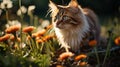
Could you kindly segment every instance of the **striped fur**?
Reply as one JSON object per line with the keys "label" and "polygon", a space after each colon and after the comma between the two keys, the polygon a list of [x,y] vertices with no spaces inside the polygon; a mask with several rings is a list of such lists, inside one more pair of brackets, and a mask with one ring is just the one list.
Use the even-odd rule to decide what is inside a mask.
{"label": "striped fur", "polygon": [[[98,21],[96,16],[93,11],[89,9],[84,9],[80,7],[82,6],[79,6],[76,0],[71,0],[71,1],[68,6],[57,5],[51,1],[50,0],[50,4],[49,4],[52,20],[52,22],[54,26],[55,32],[57,36],[58,40],[61,45],[62,48],[63,46],[66,50],[67,52],[69,48],[73,51],[75,52],[79,50],[80,49],[80,45],[83,40],[81,40],[87,36],[86,34],[89,34],[91,31],[93,35],[92,35],[94,38],[95,39],[98,41],[99,41],[100,27],[98,23]],[[89,40],[89,37],[88,38]]]}

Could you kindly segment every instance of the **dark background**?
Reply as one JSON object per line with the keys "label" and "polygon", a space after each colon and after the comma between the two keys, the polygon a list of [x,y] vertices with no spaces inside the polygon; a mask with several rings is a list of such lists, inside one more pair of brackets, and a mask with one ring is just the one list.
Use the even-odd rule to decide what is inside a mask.
{"label": "dark background", "polygon": [[[118,15],[119,17],[120,13],[120,0],[78,0],[79,4],[83,7],[87,7],[90,8],[96,12],[94,13],[96,13],[101,16],[104,15],[102,16],[107,15]],[[39,16],[44,18],[47,12],[48,8],[49,0],[22,0],[22,5],[25,5],[27,7],[30,5],[35,5],[36,7],[35,12],[34,13],[38,15],[39,15]],[[67,5],[68,4],[70,0],[51,0],[57,4],[63,5]],[[14,5],[17,5],[15,6],[13,7],[15,8],[19,8],[17,7],[18,5],[18,0],[11,0],[14,1]],[[15,12],[17,9],[15,10],[14,8]]]}
{"label": "dark background", "polygon": [[[92,9],[98,16],[100,20],[101,25],[102,24],[106,24],[110,21],[113,22],[110,20],[115,20],[113,19],[117,17],[117,18],[120,22],[120,0],[78,0],[78,2],[82,7],[86,7]],[[34,10],[34,15],[37,15],[39,18],[48,19],[50,20],[50,16],[49,15],[46,17],[45,17],[49,8],[48,6],[49,2],[49,0],[22,0],[22,6],[23,4],[26,8],[30,6],[31,5],[35,5],[36,7],[35,12]],[[17,17],[16,13],[19,8],[19,0],[12,0],[13,4],[13,8],[9,9],[9,19],[12,19],[13,20],[17,18]],[[62,5],[66,5],[71,1],[69,0],[51,0],[57,4]],[[5,19],[6,15],[5,17],[5,11],[3,11],[1,16],[0,17],[0,26],[4,26],[5,22],[6,24],[6,17]],[[25,20],[29,21],[29,17],[25,17]],[[1,3],[3,1],[1,0],[0,0]],[[28,16],[27,14],[26,16]]]}

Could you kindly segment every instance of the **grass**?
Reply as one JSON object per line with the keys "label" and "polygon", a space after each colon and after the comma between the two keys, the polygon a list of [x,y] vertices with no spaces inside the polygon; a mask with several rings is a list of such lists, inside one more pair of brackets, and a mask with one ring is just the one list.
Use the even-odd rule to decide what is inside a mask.
{"label": "grass", "polygon": [[[8,66],[15,67],[65,67],[63,66],[70,67],[85,67],[89,66],[98,67],[111,67],[113,66],[118,67],[120,66],[119,64],[115,64],[119,62],[119,58],[120,52],[119,54],[120,44],[120,34],[119,36],[120,30],[119,23],[119,19],[115,17],[115,19],[112,18],[113,20],[110,19],[110,24],[107,26],[106,27],[102,25],[102,36],[106,38],[101,39],[101,41],[100,46],[96,46],[98,45],[94,43],[91,43],[92,47],[91,45],[88,49],[84,49],[88,51],[87,53],[83,51],[81,54],[77,55],[71,52],[64,52],[64,51],[58,44],[56,37],[54,33],[54,30],[51,24],[50,20],[46,20],[39,18],[33,14],[34,8],[30,13],[32,14],[28,15],[30,18],[30,22],[27,22],[27,24],[24,20],[26,13],[27,12],[21,12],[25,10],[23,8],[22,10],[21,0],[19,0],[19,5],[21,13],[16,17],[19,17],[19,19],[12,20],[10,23],[9,20],[10,22],[9,18],[10,18],[8,13],[9,13],[10,8],[7,8],[7,7],[3,9],[6,13],[6,17],[5,17],[7,22],[6,26],[4,30],[1,30],[0,39],[0,67],[10,67]],[[20,21],[14,21],[16,20],[22,20]],[[109,20],[108,21],[109,23]],[[89,50],[90,49],[92,50]]]}

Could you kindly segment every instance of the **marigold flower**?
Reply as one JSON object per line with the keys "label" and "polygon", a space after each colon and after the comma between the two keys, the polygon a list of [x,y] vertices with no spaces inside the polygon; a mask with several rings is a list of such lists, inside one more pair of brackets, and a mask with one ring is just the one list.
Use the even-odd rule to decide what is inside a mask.
{"label": "marigold flower", "polygon": [[1,8],[3,9],[8,8],[8,9],[13,7],[12,1],[10,0],[3,0],[3,2],[1,4]]}
{"label": "marigold flower", "polygon": [[87,55],[83,54],[81,54],[75,57],[76,62],[77,61],[78,61],[87,57]]}
{"label": "marigold flower", "polygon": [[58,59],[60,60],[63,60],[69,57],[72,57],[74,54],[71,52],[65,52],[61,54],[60,55]]}
{"label": "marigold flower", "polygon": [[79,63],[80,67],[86,67],[87,63],[88,62],[81,62]]}
{"label": "marigold flower", "polygon": [[96,40],[92,40],[90,41],[89,42],[89,46],[93,46],[92,47],[96,45],[97,43],[97,41]]}
{"label": "marigold flower", "polygon": [[23,32],[26,33],[28,33],[34,30],[36,28],[32,26],[28,26],[28,27],[23,28]]}
{"label": "marigold flower", "polygon": [[43,40],[46,41],[54,37],[52,35],[48,35],[44,37]]}
{"label": "marigold flower", "polygon": [[15,36],[13,35],[11,35],[10,38],[10,40],[13,40],[11,41],[15,40]]}
{"label": "marigold flower", "polygon": [[35,39],[37,40],[43,37],[36,37]]}
{"label": "marigold flower", "polygon": [[116,45],[120,45],[120,36],[116,38],[115,39],[114,41]]}
{"label": "marigold flower", "polygon": [[44,28],[42,31],[38,31],[38,32],[32,34],[32,37],[39,37],[45,34],[46,32],[46,30]]}
{"label": "marigold flower", "polygon": [[38,43],[43,43],[44,41],[42,39],[38,39],[37,42]]}
{"label": "marigold flower", "polygon": [[56,67],[64,67],[61,65],[56,65]]}
{"label": "marigold flower", "polygon": [[0,42],[2,42],[8,40],[10,38],[10,34],[7,34],[1,37],[0,38]]}
{"label": "marigold flower", "polygon": [[5,31],[7,33],[13,33],[19,30],[20,28],[20,26],[16,25],[8,27]]}
{"label": "marigold flower", "polygon": [[26,39],[26,40],[30,40],[31,38],[31,36],[27,36]]}
{"label": "marigold flower", "polygon": [[44,28],[42,31],[37,32],[37,35],[38,37],[43,35],[47,32],[46,31]]}

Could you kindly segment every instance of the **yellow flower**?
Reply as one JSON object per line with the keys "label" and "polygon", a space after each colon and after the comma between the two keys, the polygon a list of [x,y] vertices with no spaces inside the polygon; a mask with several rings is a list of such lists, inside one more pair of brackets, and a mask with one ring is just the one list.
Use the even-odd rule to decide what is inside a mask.
{"label": "yellow flower", "polygon": [[116,45],[120,45],[120,36],[116,38],[115,39],[114,41]]}
{"label": "yellow flower", "polygon": [[5,31],[7,33],[13,33],[19,30],[20,28],[20,26],[16,25],[8,27]]}
{"label": "yellow flower", "polygon": [[96,45],[97,43],[97,41],[96,40],[92,40],[90,41],[89,42],[89,46],[93,46],[92,47]]}
{"label": "yellow flower", "polygon": [[10,34],[7,34],[1,37],[0,38],[0,42],[2,42],[8,40],[10,38]]}
{"label": "yellow flower", "polygon": [[23,14],[25,14],[27,11],[26,7],[22,6],[21,6],[19,10],[17,11],[17,15],[20,16]]}
{"label": "yellow flower", "polygon": [[33,31],[35,28],[36,27],[30,26],[23,28],[23,30],[21,30],[25,33],[28,33]]}
{"label": "yellow flower", "polygon": [[75,57],[76,62],[77,61],[78,61],[87,57],[87,55],[83,54],[81,54]]}
{"label": "yellow flower", "polygon": [[3,9],[8,8],[8,9],[13,7],[12,1],[10,0],[3,0],[3,2],[1,4],[1,8]]}
{"label": "yellow flower", "polygon": [[72,57],[74,54],[71,52],[65,52],[61,54],[60,55],[58,59],[59,60],[64,60],[69,57]]}
{"label": "yellow flower", "polygon": [[28,15],[31,15],[33,10],[36,8],[34,7],[36,6],[32,5],[28,7]]}

